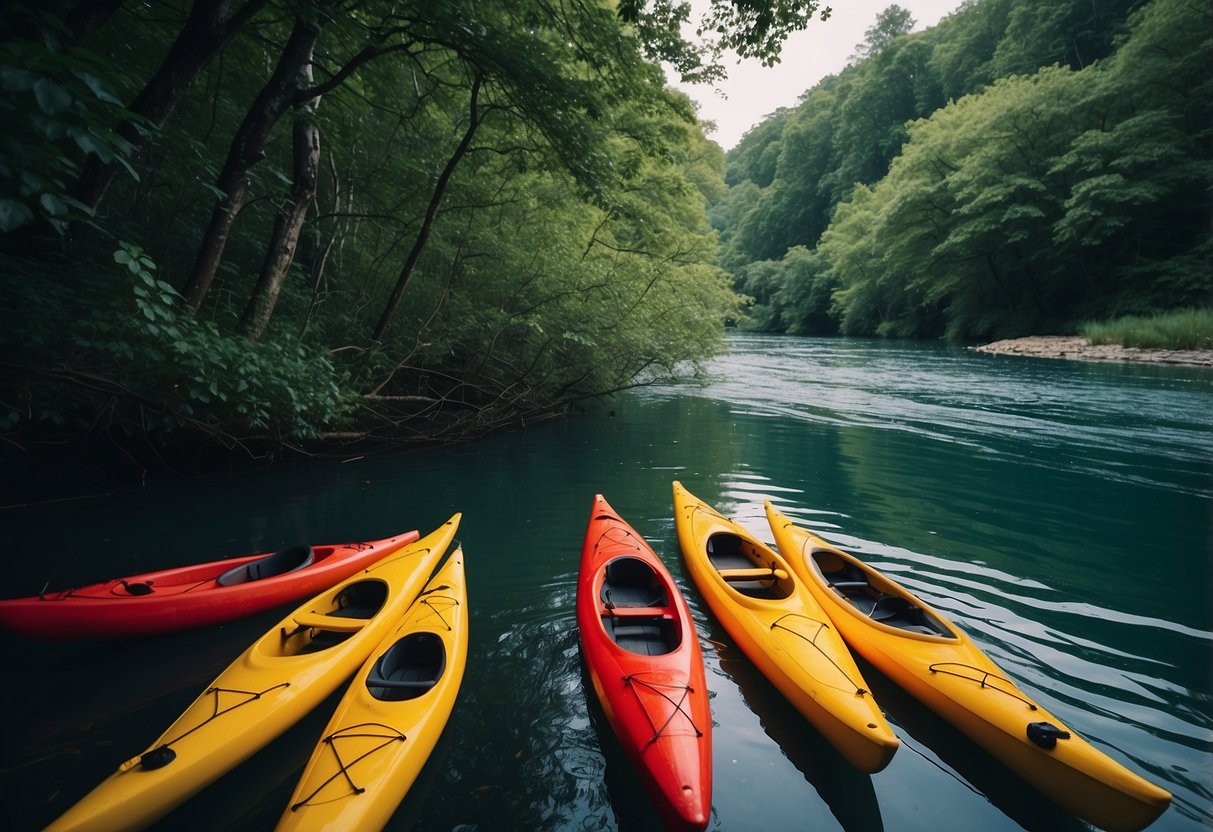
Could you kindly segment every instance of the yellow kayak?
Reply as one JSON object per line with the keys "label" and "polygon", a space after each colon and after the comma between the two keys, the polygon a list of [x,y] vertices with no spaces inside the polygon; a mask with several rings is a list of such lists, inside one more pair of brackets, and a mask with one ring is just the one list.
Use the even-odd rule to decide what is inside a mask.
{"label": "yellow kayak", "polygon": [[876,773],[887,765],[899,745],[841,637],[830,624],[824,612],[779,555],[740,526],[727,519],[675,482],[673,486],[676,528],[682,553],[693,579],[710,608],[743,652],[791,703],[858,769]]}
{"label": "yellow kayak", "polygon": [[458,513],[435,532],[388,555],[302,605],[262,637],[219,676],[148,750],[122,764],[119,769],[47,828],[49,832],[143,829],[264,746],[324,700],[364,662],[374,648],[398,623],[452,542],[461,517]]}
{"label": "yellow kayak", "polygon": [[458,548],[419,596],[398,627],[376,647],[355,678],[325,730],[276,829],[342,832],[355,829],[365,832],[383,829],[416,779],[442,733],[452,711],[466,667],[468,644],[468,614],[463,554]]}
{"label": "yellow kayak", "polygon": [[937,611],[879,571],[795,525],[767,501],[766,511],[777,545],[853,649],[905,689],[1071,813],[1110,832],[1135,832],[1152,823],[1168,806],[1172,796],[1093,747],[1011,682],[1002,670],[959,629]]}

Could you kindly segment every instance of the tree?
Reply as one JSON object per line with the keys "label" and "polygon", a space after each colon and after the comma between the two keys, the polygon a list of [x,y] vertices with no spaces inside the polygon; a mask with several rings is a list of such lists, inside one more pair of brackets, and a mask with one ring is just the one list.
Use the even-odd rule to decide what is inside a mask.
{"label": "tree", "polygon": [[893,3],[879,13],[874,24],[865,31],[865,42],[856,45],[855,51],[849,59],[853,63],[878,55],[897,38],[910,33],[916,23],[909,11]]}
{"label": "tree", "polygon": [[816,15],[822,22],[829,18],[830,8],[815,0],[773,0],[769,3],[750,0],[711,0],[695,30],[700,43],[690,45],[682,34],[683,25],[689,23],[690,7],[688,3],[669,0],[624,0],[618,4],[618,16],[636,28],[643,52],[652,61],[670,63],[685,82],[715,81],[725,74],[720,60],[728,50],[743,58],[758,58],[766,67],[778,63],[783,41],[793,32],[804,29]]}
{"label": "tree", "polygon": [[[0,422],[10,430],[63,425],[124,437],[153,433],[156,446],[188,435],[213,437],[229,446],[357,436],[455,439],[561,412],[577,399],[607,394],[656,377],[678,376],[721,345],[722,321],[739,317],[738,301],[715,262],[717,235],[708,223],[705,202],[723,197],[723,154],[697,127],[689,100],[666,89],[663,70],[644,57],[662,52],[711,74],[715,47],[654,24],[674,22],[678,12],[663,0],[634,4],[631,22],[608,4],[579,0],[548,6],[463,0],[439,4],[309,0],[285,6],[287,16],[254,13],[254,4],[196,0],[170,16],[147,4],[123,4],[118,25],[94,27],[87,47],[129,93],[111,95],[70,43],[61,54],[36,43],[4,53],[7,68],[0,83],[17,85],[2,107],[18,116],[3,138],[26,222],[45,217],[80,230],[49,256],[5,242],[3,347],[9,363],[0,377]],[[739,28],[707,36],[773,59],[781,33],[804,23],[815,2],[786,2],[766,10],[722,0],[719,9]],[[108,154],[133,175],[103,177],[106,210],[84,220],[88,205],[67,202],[87,156]],[[156,88],[170,90],[162,125],[121,106]],[[124,122],[138,129],[138,153],[113,130]],[[241,14],[250,38],[226,28]],[[208,33],[190,45],[187,32]]]}
{"label": "tree", "polygon": [[[233,14],[231,0],[194,0],[184,24],[159,68],[128,107],[129,116],[116,126],[116,133],[132,147],[138,146],[148,130],[163,127],[199,73],[223,48],[266,4],[267,0],[248,0]],[[116,170],[114,162],[93,154],[88,159],[75,187],[74,197],[91,210],[96,210],[107,190]],[[83,1],[68,19],[68,28],[76,38],[82,39],[98,25],[95,13],[118,6],[117,2],[109,0],[105,3],[91,4]],[[86,18],[84,9],[91,6],[91,14]]]}
{"label": "tree", "polygon": [[[280,207],[261,273],[241,319],[241,327],[251,340],[258,340],[264,333],[294,257],[301,229],[316,192],[320,157],[320,133],[316,120],[316,110],[320,100],[317,96],[294,105],[293,142],[293,175],[291,189]],[[310,63],[302,66],[295,86],[301,90],[311,87],[313,78]]]}
{"label": "tree", "polygon": [[264,148],[270,132],[280,117],[300,95],[299,80],[307,77],[305,67],[310,63],[321,29],[314,16],[296,16],[293,28],[272,75],[251,105],[230,146],[224,166],[216,182],[216,188],[223,194],[216,205],[199,247],[195,265],[181,292],[192,310],[197,311],[210,289],[237,216],[244,205],[248,190],[250,169],[264,157]]}
{"label": "tree", "polygon": [[479,94],[484,79],[478,74],[473,78],[470,92],[468,122],[462,136],[436,181],[420,228],[390,295],[386,306],[371,336],[374,341],[382,341],[431,234],[435,218],[441,205],[452,175],[469,149],[484,116],[480,109]]}

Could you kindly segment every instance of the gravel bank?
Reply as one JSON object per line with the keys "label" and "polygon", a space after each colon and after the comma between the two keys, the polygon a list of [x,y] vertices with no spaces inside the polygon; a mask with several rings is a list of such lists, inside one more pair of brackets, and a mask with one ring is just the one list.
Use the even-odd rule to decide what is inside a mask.
{"label": "gravel bank", "polygon": [[1213,367],[1213,350],[1151,350],[1111,345],[1093,345],[1085,338],[1078,336],[1032,336],[1023,338],[1002,340],[972,348],[976,352],[1000,355],[1019,355],[1035,357],[1104,361],[1125,361],[1206,366]]}

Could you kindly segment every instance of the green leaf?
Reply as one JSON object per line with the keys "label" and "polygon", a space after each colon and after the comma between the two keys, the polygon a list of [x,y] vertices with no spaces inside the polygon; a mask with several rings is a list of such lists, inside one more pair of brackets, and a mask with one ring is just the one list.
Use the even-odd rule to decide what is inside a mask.
{"label": "green leaf", "polygon": [[57,196],[50,193],[43,193],[40,197],[39,201],[42,206],[51,216],[56,217],[65,216],[68,212],[68,206]]}
{"label": "green leaf", "polygon": [[88,73],[81,72],[76,74],[97,98],[104,102],[120,106],[123,102],[115,96],[105,82]]}
{"label": "green leaf", "polygon": [[103,162],[107,164],[111,163],[115,157],[113,152],[109,145],[100,141],[94,136],[87,132],[71,131],[76,144],[84,153],[96,155]]}
{"label": "green leaf", "polygon": [[32,210],[25,204],[14,200],[0,198],[0,231],[5,232],[11,231],[32,221],[34,217]]}
{"label": "green leaf", "polygon": [[71,106],[73,98],[63,87],[47,79],[43,78],[37,81],[33,88],[36,101],[43,112],[48,115],[55,115],[62,112]]}
{"label": "green leaf", "polygon": [[38,79],[37,75],[29,71],[10,66],[0,66],[0,88],[8,92],[19,93],[28,91],[33,88]]}

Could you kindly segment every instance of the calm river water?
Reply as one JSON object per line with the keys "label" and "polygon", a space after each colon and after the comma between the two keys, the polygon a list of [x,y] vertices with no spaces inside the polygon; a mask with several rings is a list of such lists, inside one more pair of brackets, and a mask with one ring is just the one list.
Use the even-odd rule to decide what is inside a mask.
{"label": "calm river water", "polygon": [[[1176,801],[1151,829],[1194,832],[1213,825],[1213,378],[1208,370],[991,357],[933,344],[731,336],[729,354],[711,363],[709,383],[654,387],[629,394],[581,416],[447,449],[352,460],[316,461],[231,477],[162,481],[89,498],[0,509],[0,542],[6,555],[0,595],[15,596],[144,570],[290,545],[375,538],[413,527],[427,532],[460,510],[473,613],[470,666],[458,704],[437,751],[390,826],[391,830],[642,830],[656,828],[654,814],[583,685],[574,614],[576,568],[591,498],[599,490],[661,553],[687,594],[704,643],[715,728],[713,830],[1050,830],[1085,829],[865,665],[866,677],[904,743],[887,770],[871,776],[852,770],[742,657],[686,578],[673,529],[670,483],[674,478],[769,541],[762,500],[884,569],[952,617],[1025,689],[1105,752],[1173,791]],[[209,630],[122,642],[38,643],[3,635],[1,777],[6,829],[38,829],[156,737],[223,668],[285,612],[281,610]],[[164,830],[266,830],[272,828],[337,698],[163,821]]]}

